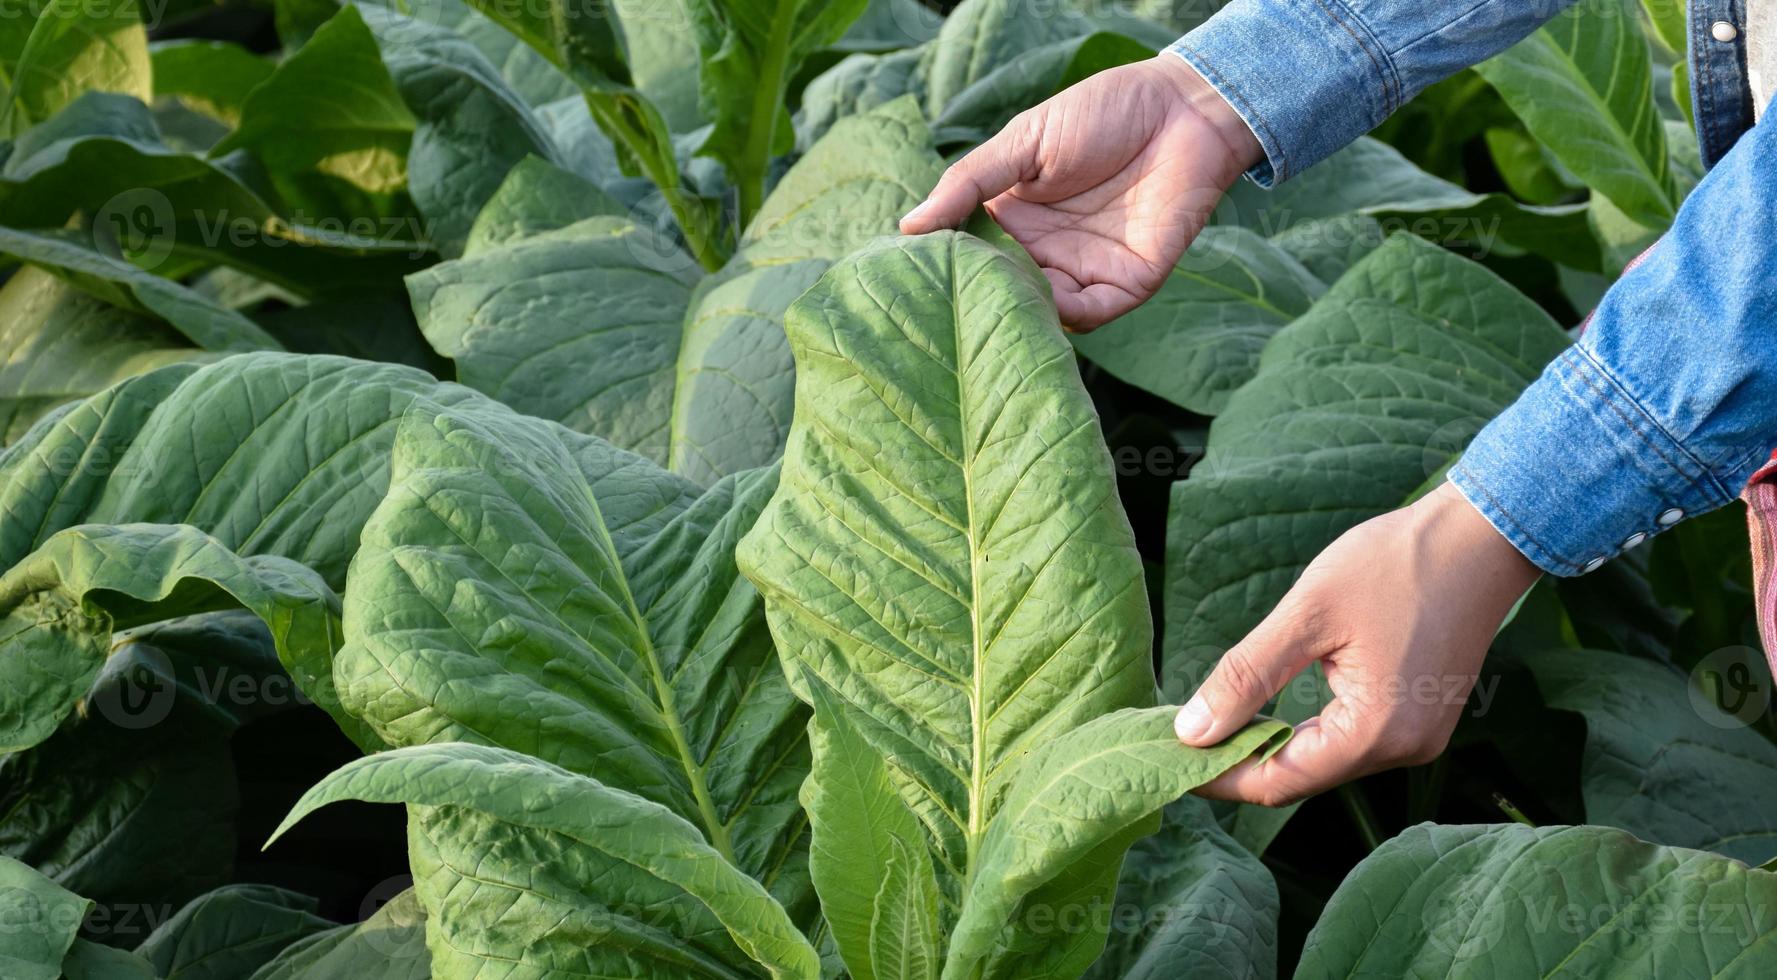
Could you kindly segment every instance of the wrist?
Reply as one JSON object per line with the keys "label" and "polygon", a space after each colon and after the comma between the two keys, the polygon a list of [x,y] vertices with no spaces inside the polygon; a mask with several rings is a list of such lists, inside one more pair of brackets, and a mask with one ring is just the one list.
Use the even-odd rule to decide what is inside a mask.
{"label": "wrist", "polygon": [[1194,116],[1211,129],[1227,151],[1231,174],[1228,183],[1264,160],[1263,150],[1248,124],[1219,92],[1202,77],[1194,67],[1182,58],[1168,52],[1162,52],[1153,59],[1158,71],[1177,89],[1180,109]]}
{"label": "wrist", "polygon": [[1433,550],[1445,565],[1465,569],[1463,576],[1503,604],[1501,615],[1538,580],[1542,571],[1506,538],[1447,480],[1411,506]]}

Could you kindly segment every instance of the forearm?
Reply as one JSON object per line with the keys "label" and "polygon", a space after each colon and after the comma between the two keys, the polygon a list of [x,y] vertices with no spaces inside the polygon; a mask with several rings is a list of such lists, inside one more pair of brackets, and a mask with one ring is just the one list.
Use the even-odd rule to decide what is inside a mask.
{"label": "forearm", "polygon": [[1168,49],[1191,64],[1247,122],[1266,156],[1250,175],[1263,186],[1287,179],[1369,131],[1425,87],[1510,47],[1568,6],[1573,0],[1470,0],[1460,3],[1390,0],[1235,0]]}
{"label": "forearm", "polygon": [[1451,481],[1520,551],[1548,572],[1575,575],[1685,518],[1732,501],[1777,443],[1777,199],[1777,126],[1761,125],[1750,130],[1690,195],[1667,236],[1608,292],[1583,336],[1515,404],[1483,430],[1451,474]]}

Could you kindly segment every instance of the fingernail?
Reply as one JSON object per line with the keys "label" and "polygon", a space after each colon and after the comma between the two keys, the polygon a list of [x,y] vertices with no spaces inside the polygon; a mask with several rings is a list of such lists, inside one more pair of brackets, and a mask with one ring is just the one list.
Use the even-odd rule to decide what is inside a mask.
{"label": "fingernail", "polygon": [[1189,741],[1200,737],[1208,731],[1213,721],[1209,708],[1200,696],[1194,696],[1187,705],[1180,710],[1175,720],[1175,733],[1182,740]]}
{"label": "fingernail", "polygon": [[900,220],[903,223],[913,219],[927,209],[930,203],[929,200],[920,203],[904,215]]}

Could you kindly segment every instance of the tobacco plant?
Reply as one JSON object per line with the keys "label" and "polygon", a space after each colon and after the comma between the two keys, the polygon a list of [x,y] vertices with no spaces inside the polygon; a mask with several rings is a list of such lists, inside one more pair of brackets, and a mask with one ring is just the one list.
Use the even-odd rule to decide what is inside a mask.
{"label": "tobacco plant", "polygon": [[954,158],[1060,87],[1163,46],[1209,14],[1197,5],[893,0],[618,0],[614,4],[277,0],[233,36],[196,6],[53,2],[1,18],[0,251],[13,259],[0,301],[0,975],[18,977],[310,980],[617,977],[914,980],[1328,976],[1770,976],[1777,895],[1777,741],[1736,514],[1693,520],[1585,578],[1536,585],[1500,632],[1446,756],[1282,810],[1204,802],[1190,791],[1281,744],[1328,696],[1313,670],[1225,745],[1186,749],[1171,733],[1172,708],[1338,534],[1435,488],[1472,434],[1532,382],[1621,267],[1667,224],[1702,170],[1686,122],[1681,28],[1664,7],[1574,8],[1502,56],[1424,92],[1386,126],[1272,192],[1236,186],[1152,302],[1090,336],[1063,334],[1040,272],[989,219],[914,240],[893,231]]}

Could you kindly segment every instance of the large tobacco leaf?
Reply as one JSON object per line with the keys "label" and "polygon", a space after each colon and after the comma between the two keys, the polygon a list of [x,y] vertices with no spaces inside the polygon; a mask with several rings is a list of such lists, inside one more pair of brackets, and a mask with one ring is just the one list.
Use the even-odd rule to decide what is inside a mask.
{"label": "large tobacco leaf", "polygon": [[405,980],[429,980],[432,976],[430,958],[425,943],[425,914],[415,891],[411,888],[394,897],[363,922],[316,933],[292,943],[252,974],[249,980]]}
{"label": "large tobacco leaf", "polygon": [[232,357],[204,367],[176,365],[148,372],[50,415],[0,455],[0,563],[10,568],[62,530],[78,525],[191,525],[240,555],[282,556],[313,569],[337,592],[364,521],[387,489],[389,452],[400,416],[418,400],[446,406],[482,397],[459,386],[443,384],[415,369],[323,356],[255,354]]}
{"label": "large tobacco leaf", "polygon": [[916,97],[934,126],[941,145],[966,145],[984,140],[1014,115],[1099,70],[1147,57],[1172,39],[1150,23],[1093,5],[1090,12],[1073,3],[1033,3],[1029,0],[964,0],[944,19],[931,39],[913,48],[876,54],[855,53],[810,82],[802,95],[797,121],[798,144],[806,147],[838,121],[908,94]]}
{"label": "large tobacco leaf", "polygon": [[923,90],[928,114],[935,119],[972,86],[982,82],[1026,52],[1093,33],[1094,23],[1072,3],[1040,5],[1029,0],[970,0],[957,6],[945,20],[935,39],[924,47]]}
{"label": "large tobacco leaf", "polygon": [[[1428,480],[1441,474],[1480,426],[1506,406],[1567,343],[1559,327],[1533,303],[1482,267],[1413,237],[1397,235],[1342,277],[1309,312],[1272,337],[1253,380],[1236,391],[1210,428],[1208,453],[1189,478],[1174,485],[1168,538],[1166,644],[1169,670],[1187,667],[1191,648],[1230,648],[1265,614],[1313,556],[1350,525],[1405,504]],[[1189,690],[1166,686],[1167,694],[1184,695]]]}
{"label": "large tobacco leaf", "polygon": [[691,293],[694,266],[676,245],[621,217],[594,217],[481,250],[473,242],[462,258],[408,277],[407,285],[420,325],[435,350],[456,362],[458,380],[524,411],[600,437],[662,463],[667,460],[681,326]]}
{"label": "large tobacco leaf", "polygon": [[819,978],[818,955],[774,897],[708,842],[703,830],[657,803],[524,754],[481,745],[448,742],[387,751],[347,765],[306,793],[274,837],[312,810],[343,798],[410,805],[410,852],[421,902],[426,906],[433,975],[441,980],[486,976],[490,969],[512,978],[549,978],[562,974],[666,978],[746,976],[762,966],[773,978]]}
{"label": "large tobacco leaf", "polygon": [[[803,709],[786,689],[755,592],[734,569],[732,549],[772,492],[775,470],[756,471],[723,480],[705,492],[637,457],[595,444],[577,454],[555,427],[500,411],[411,415],[396,442],[391,490],[365,529],[345,602],[347,642],[334,667],[346,705],[394,746],[470,740],[534,756],[633,795],[684,819],[722,862],[756,879],[801,919],[813,914],[805,863],[806,829],[794,796],[807,768]],[[621,904],[623,884],[589,879],[580,885],[599,900]],[[441,929],[475,927],[475,921],[427,902]],[[434,847],[458,846],[449,827],[427,831]],[[662,914],[672,914],[671,895],[657,896]]]}
{"label": "large tobacco leaf", "polygon": [[[1477,430],[1512,401],[1567,342],[1548,314],[1486,269],[1414,237],[1393,237],[1342,277],[1308,313],[1277,333],[1265,348],[1253,380],[1236,391],[1210,428],[1207,455],[1172,492],[1167,539],[1163,689],[1170,697],[1185,697],[1223,654],[1260,621],[1317,553],[1352,525],[1403,505],[1440,476]],[[1316,713],[1320,704],[1299,684],[1292,684],[1279,714],[1295,722]],[[1266,829],[1241,834],[1244,842],[1259,848],[1278,827],[1279,811],[1249,811]]]}
{"label": "large tobacco leaf", "polygon": [[1586,719],[1587,739],[1580,777],[1587,822],[1621,828],[1660,844],[1710,850],[1754,865],[1777,856],[1777,745],[1691,687],[1686,675],[1667,665],[1614,652],[1555,650],[1522,656],[1548,706],[1578,713]]}
{"label": "large tobacco leaf", "polygon": [[0,857],[0,912],[9,926],[0,937],[0,966],[8,977],[17,980],[59,980],[63,974],[61,962],[75,943],[80,924],[92,905],[90,901],[69,891],[25,864],[9,857]]}
{"label": "large tobacco leaf", "polygon": [[1526,127],[1578,178],[1617,205],[1631,220],[1658,228],[1668,224],[1676,211],[1677,192],[1668,160],[1664,128],[1653,96],[1649,45],[1635,14],[1625,2],[1574,5],[1521,43],[1475,67],[1525,123]]}
{"label": "large tobacco leaf", "polygon": [[782,324],[786,309],[833,263],[876,236],[893,233],[900,215],[923,199],[942,173],[942,163],[931,148],[929,131],[910,99],[890,104],[839,125],[790,169],[743,235],[735,257],[719,273],[702,281],[686,314],[673,412],[671,468],[701,482],[766,463],[778,457],[787,438],[793,399],[793,367]]}
{"label": "large tobacco leaf", "polygon": [[[476,44],[419,13],[412,16],[381,6],[361,7],[364,22],[375,35],[385,65],[406,105],[418,119],[405,157],[408,192],[427,221],[427,243],[447,258],[459,255],[476,214],[489,201],[513,167],[530,154],[553,160],[559,153],[541,121]],[[479,19],[479,15],[444,4],[444,12]]]}
{"label": "large tobacco leaf", "polygon": [[46,738],[88,688],[111,648],[112,630],[227,606],[244,605],[269,621],[283,663],[303,691],[363,744],[369,735],[360,723],[341,712],[333,695],[331,657],[340,640],[337,591],[365,520],[387,486],[388,456],[397,420],[419,399],[442,406],[480,396],[409,369],[317,356],[249,355],[201,368],[180,364],[141,375],[48,416],[0,457],[0,563],[10,568],[0,580],[8,628],[0,639],[10,651],[0,662],[9,678],[0,719],[9,749],[22,749]]}
{"label": "large tobacco leaf", "polygon": [[1252,377],[1266,342],[1282,327],[1305,312],[1327,286],[1283,248],[1249,230],[1236,227],[1206,228],[1149,301],[1102,329],[1071,338],[1083,355],[1115,376],[1199,414],[1215,415],[1223,409],[1230,393]]}
{"label": "large tobacco leaf", "polygon": [[520,165],[479,216],[463,257],[408,277],[408,287],[422,329],[437,350],[456,361],[460,380],[519,409],[610,440],[702,483],[769,463],[781,453],[791,410],[793,370],[782,326],[783,311],[834,261],[873,236],[892,232],[897,218],[924,196],[942,169],[916,107],[905,101],[844,122],[791,168],[742,237],[737,254],[716,275],[701,276],[695,262],[672,240],[630,219],[599,215],[616,207],[598,194],[584,195],[569,213],[553,201],[539,208],[534,187],[586,187],[582,180],[537,160]]}
{"label": "large tobacco leaf", "polygon": [[[1153,57],[1153,47],[1114,31],[1092,31],[1024,50],[959,91],[932,119],[939,144],[978,144],[992,137],[1023,110],[1100,71]],[[929,64],[934,68],[944,63],[940,46]]]}
{"label": "large tobacco leaf", "polygon": [[255,972],[291,944],[335,928],[336,924],[316,914],[318,902],[311,897],[269,885],[239,884],[218,888],[188,903],[136,947],[135,954],[147,961],[155,976],[188,980],[237,980]]}
{"label": "large tobacco leaf", "polygon": [[224,130],[239,124],[243,105],[249,92],[273,73],[276,67],[272,61],[232,42],[181,39],[154,43],[150,49],[154,100],[170,99],[188,111],[211,120]]}
{"label": "large tobacco leaf", "polygon": [[80,291],[47,271],[33,267],[16,270],[0,289],[0,441],[17,441],[37,418],[60,405],[93,394],[121,380],[169,364],[210,356],[190,346],[188,340],[162,322],[116,307]]}
{"label": "large tobacco leaf", "polygon": [[1540,207],[1521,204],[1501,193],[1476,193],[1420,169],[1392,146],[1365,136],[1269,192],[1245,181],[1230,188],[1215,210],[1215,223],[1244,226],[1267,236],[1276,236],[1306,222],[1352,214],[1370,216],[1386,222],[1392,230],[1405,230],[1434,241],[1461,243],[1490,251],[1500,242],[1583,270],[1600,270],[1599,244],[1592,237],[1584,204]]}
{"label": "large tobacco leaf", "polygon": [[492,196],[475,215],[462,249],[465,257],[527,239],[532,236],[567,228],[593,217],[625,217],[626,208],[585,177],[536,156],[526,156],[509,170]]}
{"label": "large tobacco leaf", "polygon": [[1167,806],[1160,831],[1132,846],[1119,879],[1106,949],[1087,974],[1088,980],[1171,980],[1176,977],[1269,980],[1277,975],[1279,892],[1269,870],[1253,855],[1218,827],[1208,805],[1189,796]]}
{"label": "large tobacco leaf", "polygon": [[145,100],[150,97],[150,63],[146,33],[137,2],[126,0],[94,9],[75,0],[52,0],[39,6],[25,5],[8,9],[8,21],[29,29],[22,36],[16,27],[0,33],[0,58],[5,61],[6,105],[0,112],[0,135],[13,136],[29,126],[52,117],[84,93],[93,91],[121,93]]}
{"label": "large tobacco leaf", "polygon": [[121,309],[161,320],[202,350],[229,352],[281,349],[279,343],[249,318],[214,302],[187,287],[140,268],[121,257],[98,251],[72,236],[49,233],[31,233],[0,227],[0,251],[51,273],[86,292]]}
{"label": "large tobacco leaf", "polygon": [[1693,977],[1744,980],[1769,975],[1768,949],[1777,936],[1769,911],[1777,901],[1777,875],[1712,853],[1650,844],[1619,830],[1598,827],[1446,826],[1426,824],[1413,827],[1383,845],[1353,870],[1334,894],[1309,938],[1296,977],[1506,976],[1528,978],[1579,976]]}
{"label": "large tobacco leaf", "polygon": [[345,221],[363,214],[379,214],[388,208],[386,197],[406,188],[407,158],[417,123],[382,60],[376,40],[357,7],[345,6],[244,98],[238,125],[210,151],[221,156],[238,149],[249,149],[264,166],[285,201],[311,213]]}
{"label": "large tobacco leaf", "polygon": [[115,239],[150,264],[175,256],[197,257],[239,267],[304,297],[385,280],[417,266],[416,243],[338,233],[301,220],[277,207],[263,168],[244,150],[211,159],[168,146],[147,105],[133,97],[107,92],[87,92],[50,119],[20,134],[0,171],[0,222],[19,236],[22,229],[57,229],[80,217],[94,222],[93,234]]}
{"label": "large tobacco leaf", "polygon": [[814,773],[804,791],[814,829],[812,871],[837,945],[854,977],[886,975],[880,922],[908,922],[907,934],[948,937],[917,959],[943,963],[943,976],[1077,976],[1099,952],[1104,934],[1089,929],[1059,942],[1013,920],[1018,909],[1108,898],[1120,856],[1164,804],[1278,737],[1278,726],[1257,726],[1215,750],[1187,750],[1170,734],[1169,709],[1134,710],[1152,700],[1148,622],[1140,561],[1117,499],[1108,452],[1042,281],[1027,264],[970,235],[950,233],[874,243],[835,266],[792,309],[786,324],[797,364],[796,413],[779,487],[738,558],[765,596],[774,634],[797,693],[813,703]]}
{"label": "large tobacco leaf", "polygon": [[610,141],[624,174],[641,173],[657,187],[699,265],[712,270],[721,265],[722,253],[710,216],[684,185],[672,134],[659,108],[633,86],[629,57],[615,4],[584,5],[562,0],[550,0],[522,7],[491,0],[471,0],[471,6],[521,39],[579,88],[586,112]]}
{"label": "large tobacco leaf", "polygon": [[332,695],[330,652],[338,645],[338,598],[309,568],[279,556],[239,556],[210,536],[184,525],[81,525],[55,535],[0,577],[0,675],[5,681],[0,710],[0,751],[21,751],[44,741],[91,686],[110,652],[113,630],[179,616],[238,606],[250,610],[269,625],[286,668],[317,702],[338,715],[337,701]]}

